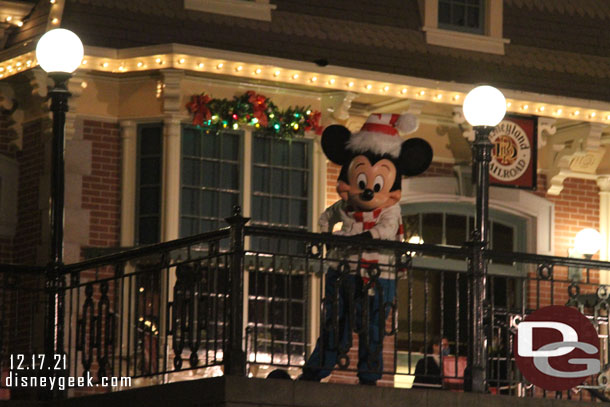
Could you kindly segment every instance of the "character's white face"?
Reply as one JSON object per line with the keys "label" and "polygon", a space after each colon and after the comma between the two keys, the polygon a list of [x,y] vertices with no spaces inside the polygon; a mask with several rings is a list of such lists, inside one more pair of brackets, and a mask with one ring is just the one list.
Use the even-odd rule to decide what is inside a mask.
{"label": "character's white face", "polygon": [[400,190],[390,191],[393,185],[397,175],[396,169],[393,163],[387,159],[378,160],[373,166],[365,155],[359,155],[354,158],[349,165],[348,170],[348,183],[340,181],[337,186],[337,190],[341,198],[360,210],[367,211],[390,206],[396,203],[400,198]]}

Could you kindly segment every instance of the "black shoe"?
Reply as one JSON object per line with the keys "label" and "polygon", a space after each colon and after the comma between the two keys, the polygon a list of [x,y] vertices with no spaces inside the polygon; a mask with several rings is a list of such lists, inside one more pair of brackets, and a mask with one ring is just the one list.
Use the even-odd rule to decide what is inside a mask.
{"label": "black shoe", "polygon": [[376,379],[374,382],[373,380],[359,379],[359,384],[371,386],[376,386]]}

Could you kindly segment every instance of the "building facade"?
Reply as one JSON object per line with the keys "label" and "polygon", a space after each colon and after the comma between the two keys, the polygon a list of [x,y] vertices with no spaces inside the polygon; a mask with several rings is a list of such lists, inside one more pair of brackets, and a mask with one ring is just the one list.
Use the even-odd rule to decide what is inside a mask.
{"label": "building facade", "polygon": [[[477,83],[488,83],[503,90],[509,115],[531,122],[532,171],[530,188],[491,187],[492,249],[562,256],[581,256],[573,250],[576,233],[585,228],[597,229],[603,237],[597,259],[610,260],[610,162],[607,156],[610,133],[610,43],[607,25],[610,7],[593,0],[411,0],[385,2],[262,0],[42,0],[38,1],[0,1],[3,49],[0,53],[0,88],[2,113],[0,125],[0,262],[44,266],[49,258],[49,194],[51,123],[47,96],[50,80],[37,65],[34,52],[37,39],[50,28],[68,28],[79,35],[85,46],[85,59],[68,84],[72,95],[66,126],[65,263],[71,263],[126,248],[176,239],[224,227],[234,205],[239,205],[252,224],[280,226],[316,232],[319,213],[339,199],[335,189],[339,168],[325,159],[320,146],[319,128],[338,122],[356,132],[371,113],[413,113],[420,119],[416,137],[425,138],[434,148],[433,164],[423,175],[404,180],[401,204],[407,231],[405,238],[434,244],[461,245],[469,239],[474,211],[471,167],[472,128],[465,122],[461,108],[465,95]],[[256,106],[256,96],[262,96],[266,109],[272,102],[280,113],[294,115],[277,129],[268,125],[274,117],[238,114],[239,103]],[[404,281],[399,286],[398,328],[407,325],[399,296],[409,289]],[[437,282],[430,281],[430,304],[442,294]],[[498,275],[521,271],[492,264]],[[200,94],[210,97],[201,108],[192,104]],[[353,382],[353,376],[336,374],[332,380]],[[439,306],[430,305],[429,312],[440,321]],[[608,283],[608,275],[594,274],[593,281]],[[438,267],[453,267],[450,260],[435,260]],[[549,292],[528,293],[547,300]],[[404,349],[406,338],[398,336],[397,346]],[[393,353],[394,343],[387,342],[385,352]]]}

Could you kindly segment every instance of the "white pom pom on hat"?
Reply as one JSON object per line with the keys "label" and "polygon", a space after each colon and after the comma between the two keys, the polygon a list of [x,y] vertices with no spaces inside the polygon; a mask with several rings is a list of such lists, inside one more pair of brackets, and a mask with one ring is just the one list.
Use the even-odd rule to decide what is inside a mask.
{"label": "white pom pom on hat", "polygon": [[406,113],[402,115],[394,114],[371,114],[359,132],[352,135],[346,145],[347,148],[354,153],[363,153],[369,151],[381,155],[387,154],[395,158],[399,157],[403,140],[399,133],[408,134],[415,132],[418,127],[418,120],[415,115]]}

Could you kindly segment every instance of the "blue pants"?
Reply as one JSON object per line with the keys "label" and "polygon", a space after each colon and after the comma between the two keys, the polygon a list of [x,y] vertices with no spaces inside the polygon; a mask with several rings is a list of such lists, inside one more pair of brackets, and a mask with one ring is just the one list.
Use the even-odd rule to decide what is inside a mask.
{"label": "blue pants", "polygon": [[[390,307],[382,305],[393,302],[395,294],[395,281],[379,278],[373,288],[375,294],[370,296],[361,276],[351,274],[340,276],[338,272],[331,268],[326,275],[323,323],[320,336],[317,341],[315,349],[303,367],[303,379],[317,381],[329,375],[337,363],[342,367],[348,367],[347,353],[352,346],[352,331],[358,332],[359,336],[358,363],[358,376],[361,382],[368,383],[373,383],[380,379],[383,369],[382,346],[386,319],[390,311]],[[383,312],[383,319],[380,321],[380,312]]]}

